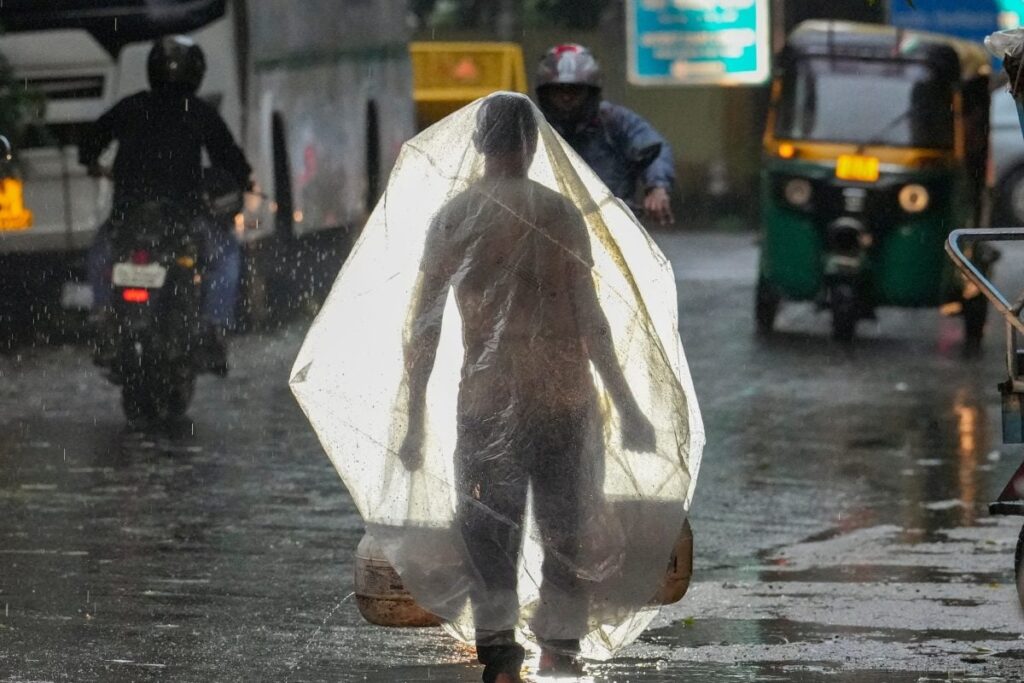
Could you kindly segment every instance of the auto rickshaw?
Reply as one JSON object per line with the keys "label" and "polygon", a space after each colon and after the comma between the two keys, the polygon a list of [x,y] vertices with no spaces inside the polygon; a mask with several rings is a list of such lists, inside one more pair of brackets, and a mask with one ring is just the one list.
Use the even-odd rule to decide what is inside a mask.
{"label": "auto rickshaw", "polygon": [[942,249],[952,228],[984,226],[986,218],[986,165],[988,156],[990,60],[982,46],[944,36],[858,23],[807,21],[793,30],[779,59],[763,143],[764,156],[761,194],[763,233],[755,306],[757,330],[764,335],[772,332],[781,301],[810,301],[831,312],[834,339],[852,341],[858,320],[873,317],[878,306],[942,307],[946,313],[962,313],[968,349],[979,347],[987,311],[986,299],[954,272]]}

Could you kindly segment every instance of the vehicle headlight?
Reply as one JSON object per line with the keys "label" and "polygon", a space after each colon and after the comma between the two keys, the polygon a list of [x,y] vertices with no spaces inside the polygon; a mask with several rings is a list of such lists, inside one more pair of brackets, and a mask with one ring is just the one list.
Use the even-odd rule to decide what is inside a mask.
{"label": "vehicle headlight", "polygon": [[812,185],[808,180],[801,178],[794,178],[787,181],[783,188],[783,194],[787,202],[796,207],[804,207],[810,202],[812,195]]}
{"label": "vehicle headlight", "polygon": [[925,210],[930,204],[930,196],[927,190],[924,186],[917,184],[908,184],[901,189],[899,193],[898,198],[901,208],[908,213],[919,213]]}

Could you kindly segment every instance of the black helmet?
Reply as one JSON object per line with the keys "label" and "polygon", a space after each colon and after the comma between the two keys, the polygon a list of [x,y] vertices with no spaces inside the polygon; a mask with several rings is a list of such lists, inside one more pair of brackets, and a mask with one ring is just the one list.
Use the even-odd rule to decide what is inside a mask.
{"label": "black helmet", "polygon": [[549,85],[578,85],[601,89],[601,73],[599,64],[589,49],[579,44],[568,43],[554,46],[541,58],[537,73],[537,90]]}
{"label": "black helmet", "polygon": [[148,57],[147,68],[150,85],[152,89],[169,88],[180,88],[192,94],[197,91],[206,72],[206,62],[202,50],[191,38],[181,35],[161,37],[155,41]]}

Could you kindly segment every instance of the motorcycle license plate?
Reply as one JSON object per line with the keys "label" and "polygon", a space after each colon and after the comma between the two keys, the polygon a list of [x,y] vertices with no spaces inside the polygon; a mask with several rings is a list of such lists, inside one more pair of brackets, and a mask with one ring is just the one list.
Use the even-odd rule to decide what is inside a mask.
{"label": "motorcycle license plate", "polygon": [[160,289],[164,284],[168,269],[158,264],[139,265],[130,263],[118,263],[113,267],[112,280],[114,285],[120,287],[154,289]]}

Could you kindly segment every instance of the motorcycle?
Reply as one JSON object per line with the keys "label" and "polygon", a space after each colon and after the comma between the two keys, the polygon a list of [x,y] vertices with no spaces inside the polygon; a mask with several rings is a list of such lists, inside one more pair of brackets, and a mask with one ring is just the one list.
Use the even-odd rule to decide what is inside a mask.
{"label": "motorcycle", "polygon": [[170,201],[149,201],[134,208],[115,229],[112,238],[114,261],[112,272],[113,295],[107,342],[114,345],[109,379],[121,386],[123,409],[128,421],[178,418],[186,412],[192,397],[197,373],[193,357],[201,341],[200,322],[201,274],[198,268],[200,245],[193,229],[194,221]]}

